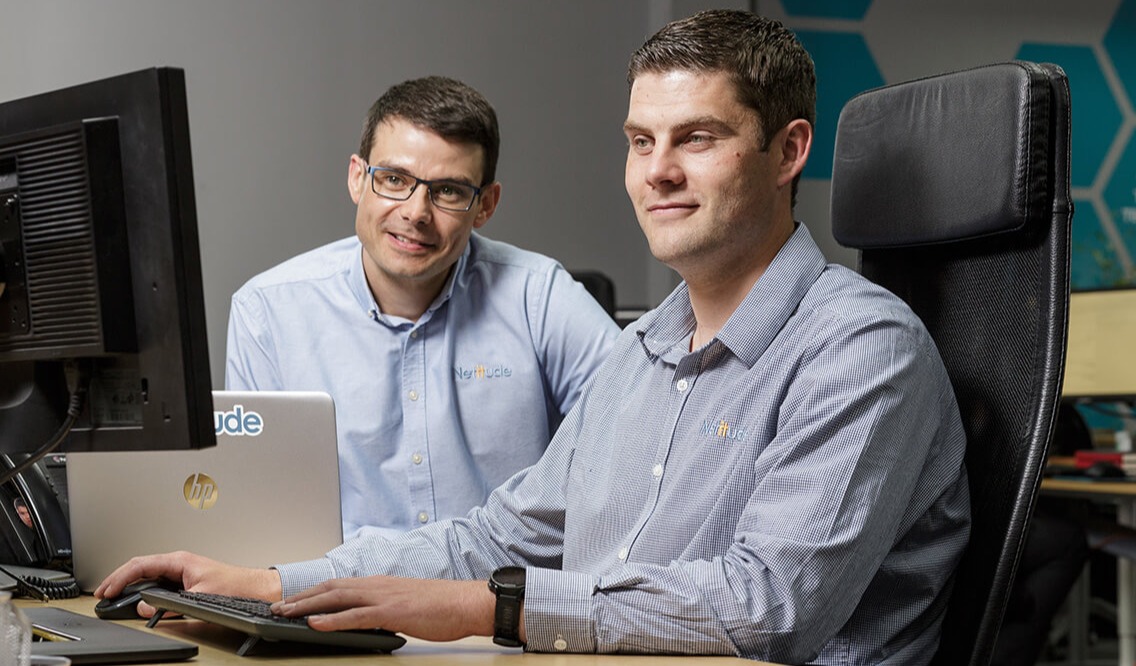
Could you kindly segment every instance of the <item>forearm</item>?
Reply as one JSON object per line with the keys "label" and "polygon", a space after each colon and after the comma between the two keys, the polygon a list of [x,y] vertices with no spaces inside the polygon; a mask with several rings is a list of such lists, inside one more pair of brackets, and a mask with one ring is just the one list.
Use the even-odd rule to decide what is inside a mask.
{"label": "forearm", "polygon": [[[379,627],[407,635],[434,641],[448,641],[470,636],[492,636],[496,600],[484,580],[466,581],[425,580],[381,576],[364,578],[337,579],[323,583],[274,605],[274,611],[286,616],[308,616],[310,625],[317,630],[328,631]],[[521,638],[525,636],[522,617]]]}

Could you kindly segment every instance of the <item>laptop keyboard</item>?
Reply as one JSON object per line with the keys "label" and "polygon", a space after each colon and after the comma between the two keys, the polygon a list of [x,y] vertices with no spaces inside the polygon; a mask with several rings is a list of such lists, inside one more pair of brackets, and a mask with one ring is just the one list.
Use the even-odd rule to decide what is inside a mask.
{"label": "laptop keyboard", "polygon": [[317,631],[309,627],[305,618],[287,618],[272,614],[269,603],[257,599],[184,591],[171,591],[156,587],[141,591],[142,599],[159,610],[146,626],[154,627],[167,611],[225,626],[245,633],[248,637],[236,654],[244,657],[260,640],[275,641],[290,641],[375,651],[390,652],[402,646],[406,640],[397,634],[380,629],[325,632]]}

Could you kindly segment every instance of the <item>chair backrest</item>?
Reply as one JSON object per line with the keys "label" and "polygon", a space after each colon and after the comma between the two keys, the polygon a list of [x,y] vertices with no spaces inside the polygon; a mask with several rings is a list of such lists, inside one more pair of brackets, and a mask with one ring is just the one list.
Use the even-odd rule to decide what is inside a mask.
{"label": "chair backrest", "polygon": [[574,270],[569,272],[574,279],[582,284],[608,314],[614,318],[616,306],[613,280],[603,272],[586,270]]}
{"label": "chair backrest", "polygon": [[1057,66],[1015,61],[879,88],[854,97],[839,118],[832,181],[832,221],[835,238],[843,245],[860,249],[860,272],[903,298],[923,320],[938,346],[956,391],[968,439],[966,459],[972,505],[973,526],[969,545],[956,574],[935,664],[988,664],[1037,495],[1060,395],[1067,324],[1071,203],[1069,196],[1069,91],[1064,73]]}

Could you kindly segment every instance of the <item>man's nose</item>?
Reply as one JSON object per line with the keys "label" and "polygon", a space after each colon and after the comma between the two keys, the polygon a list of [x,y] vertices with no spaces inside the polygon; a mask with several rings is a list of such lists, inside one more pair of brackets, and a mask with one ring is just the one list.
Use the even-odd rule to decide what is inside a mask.
{"label": "man's nose", "polygon": [[408,199],[402,204],[402,213],[405,219],[414,224],[427,224],[432,220],[433,210],[433,205],[430,199],[429,187],[424,184],[419,184]]}
{"label": "man's nose", "polygon": [[646,177],[647,182],[654,187],[679,185],[685,179],[684,173],[675,150],[667,147],[656,146],[648,158]]}

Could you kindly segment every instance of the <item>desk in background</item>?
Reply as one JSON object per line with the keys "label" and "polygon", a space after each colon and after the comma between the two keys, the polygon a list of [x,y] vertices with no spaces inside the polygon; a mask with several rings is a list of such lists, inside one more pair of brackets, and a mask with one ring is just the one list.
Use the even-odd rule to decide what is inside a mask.
{"label": "desk in background", "polygon": [[[652,666],[690,666],[692,657],[676,656],[650,656],[645,662],[644,657],[632,655],[548,654],[524,653],[519,650],[495,646],[489,638],[474,637],[447,643],[436,643],[410,638],[405,646],[391,654],[379,657],[372,653],[336,654],[320,654],[318,649],[294,643],[284,644],[260,643],[255,654],[271,660],[272,666],[305,666],[332,664],[378,666],[445,666],[519,664],[538,666],[644,666],[648,663]],[[226,628],[196,620],[166,620],[153,629],[147,629],[143,620],[121,622],[125,625],[199,645],[199,655],[186,664],[231,665],[249,666],[265,661],[254,656],[240,657],[235,653],[244,641],[244,635]],[[93,617],[94,597],[85,596],[76,599],[53,601],[51,605]],[[717,666],[724,665],[777,666],[768,662],[748,661],[731,657],[697,657],[697,666]],[[20,606],[33,606],[41,602],[20,600]]]}
{"label": "desk in background", "polygon": [[[1042,481],[1041,491],[1045,496],[1081,498],[1117,504],[1117,522],[1124,526],[1136,528],[1136,482],[1126,481],[1106,481],[1070,478],[1047,478]],[[1117,557],[1117,632],[1119,647],[1118,665],[1131,666],[1136,660],[1136,576],[1133,560]]]}

